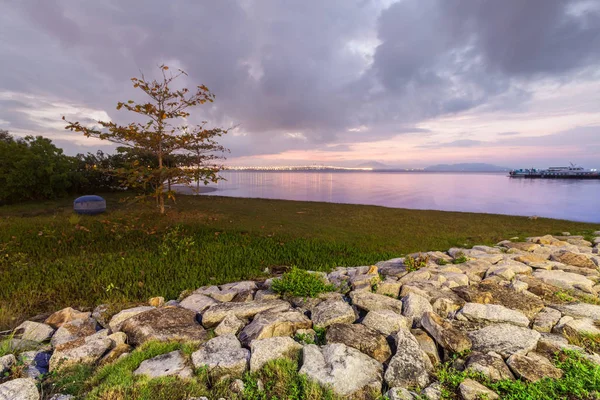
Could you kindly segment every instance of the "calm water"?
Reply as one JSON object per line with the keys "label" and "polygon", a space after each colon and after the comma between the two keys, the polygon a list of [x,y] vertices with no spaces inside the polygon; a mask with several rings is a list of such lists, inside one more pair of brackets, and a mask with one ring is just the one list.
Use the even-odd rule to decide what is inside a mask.
{"label": "calm water", "polygon": [[442,173],[335,172],[224,172],[222,176],[228,180],[209,186],[217,190],[204,195],[279,199],[377,205],[389,207],[506,214],[530,216],[535,215],[546,217],[591,222],[600,222],[600,181],[510,179],[503,173],[472,173],[464,174]]}

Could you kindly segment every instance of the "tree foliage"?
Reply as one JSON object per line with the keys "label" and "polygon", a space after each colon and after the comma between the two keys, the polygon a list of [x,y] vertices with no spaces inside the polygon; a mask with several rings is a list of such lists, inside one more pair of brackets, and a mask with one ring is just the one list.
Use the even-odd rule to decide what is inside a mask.
{"label": "tree foliage", "polygon": [[221,128],[205,129],[206,122],[193,126],[188,125],[185,121],[190,115],[190,108],[215,101],[214,96],[205,85],[197,86],[195,90],[173,88],[173,81],[187,73],[179,69],[174,75],[169,70],[168,66],[160,65],[161,80],[147,80],[142,73],[141,78],[132,78],[133,87],[142,90],[149,99],[142,103],[131,100],[117,103],[117,110],[124,109],[140,116],[146,122],[133,122],[126,125],[120,125],[112,121],[97,121],[99,126],[87,127],[78,122],[67,122],[65,129],[82,133],[87,137],[92,137],[114,142],[130,150],[122,150],[135,156],[130,164],[117,171],[127,188],[138,188],[143,194],[151,193],[156,199],[160,212],[165,213],[165,197],[175,199],[170,186],[174,184],[191,185],[194,181],[206,183],[218,181],[221,167],[216,163],[227,149],[217,143],[216,139],[229,131]]}

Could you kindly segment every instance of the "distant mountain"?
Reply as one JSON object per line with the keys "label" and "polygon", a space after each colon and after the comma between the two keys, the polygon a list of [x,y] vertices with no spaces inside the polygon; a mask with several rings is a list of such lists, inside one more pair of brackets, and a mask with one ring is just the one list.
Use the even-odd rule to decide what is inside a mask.
{"label": "distant mountain", "polygon": [[457,164],[441,164],[430,166],[425,168],[424,171],[435,172],[503,172],[510,171],[510,168],[503,167],[490,164],[480,163],[461,163]]}
{"label": "distant mountain", "polygon": [[364,168],[383,169],[388,169],[392,168],[388,165],[384,164],[380,162],[372,161],[368,162],[366,162],[361,164],[356,167],[360,168]]}

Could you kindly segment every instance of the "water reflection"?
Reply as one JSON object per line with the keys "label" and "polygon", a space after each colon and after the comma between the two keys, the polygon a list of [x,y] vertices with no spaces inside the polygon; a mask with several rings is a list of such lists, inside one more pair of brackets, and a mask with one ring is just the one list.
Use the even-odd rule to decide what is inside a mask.
{"label": "water reflection", "polygon": [[487,173],[456,174],[448,173],[396,173],[374,172],[223,172],[223,176],[226,180],[210,186],[218,189],[206,195],[280,199],[378,205],[392,207],[509,214],[529,216],[533,215],[590,222],[600,222],[600,208],[597,203],[600,198],[600,181],[510,179],[505,174]]}

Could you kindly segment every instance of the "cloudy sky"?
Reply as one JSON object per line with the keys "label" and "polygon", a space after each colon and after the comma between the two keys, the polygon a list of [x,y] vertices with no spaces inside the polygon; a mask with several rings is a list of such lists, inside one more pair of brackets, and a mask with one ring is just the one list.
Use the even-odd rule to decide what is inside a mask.
{"label": "cloudy sky", "polygon": [[588,167],[600,167],[600,0],[168,0],[0,0],[0,127],[18,135],[40,134],[51,138],[69,154],[111,148],[107,144],[63,130],[62,114],[71,120],[108,119],[128,123],[127,111],[116,111],[116,102],[136,96],[128,79],[142,71],[149,75],[162,63],[187,70],[186,86],[205,84],[217,95],[215,104],[198,109],[191,122],[207,120],[214,126],[239,126],[222,142],[232,150],[227,163],[234,165],[331,164],[353,166],[369,160],[404,167],[419,167],[438,163],[485,162],[508,166],[546,166],[573,161]]}

